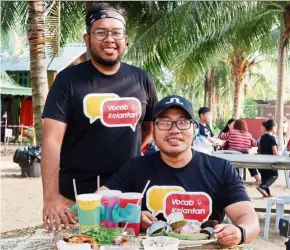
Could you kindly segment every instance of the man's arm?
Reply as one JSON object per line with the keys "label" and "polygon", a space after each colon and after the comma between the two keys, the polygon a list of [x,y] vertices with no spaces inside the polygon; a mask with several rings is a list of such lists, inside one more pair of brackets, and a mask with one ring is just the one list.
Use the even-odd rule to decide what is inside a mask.
{"label": "man's arm", "polygon": [[259,225],[259,221],[257,215],[251,202],[249,201],[241,201],[228,206],[225,208],[225,212],[229,217],[234,225],[237,225],[243,227],[246,231],[246,239],[245,243],[248,243],[254,240],[259,233],[260,229]]}
{"label": "man's arm", "polygon": [[152,140],[153,136],[152,138],[153,128],[153,123],[151,122],[143,122],[142,127],[142,134],[141,149],[148,143]]}
{"label": "man's arm", "polygon": [[43,194],[43,199],[52,199],[58,196],[59,194],[58,181],[59,175],[60,153],[62,142],[67,125],[65,123],[54,120],[45,117],[43,125],[43,135],[41,164],[42,172]]}
{"label": "man's arm", "polygon": [[66,227],[68,227],[69,222],[75,223],[72,218],[70,213],[67,207],[63,203],[60,198],[59,193],[59,187],[58,183],[59,177],[60,153],[62,143],[65,131],[67,126],[66,123],[60,122],[49,118],[45,118],[43,126],[43,139],[42,146],[41,163],[43,191],[43,201],[44,205],[43,212],[43,221],[47,229],[53,229],[51,230],[61,229],[61,222],[65,224]]}

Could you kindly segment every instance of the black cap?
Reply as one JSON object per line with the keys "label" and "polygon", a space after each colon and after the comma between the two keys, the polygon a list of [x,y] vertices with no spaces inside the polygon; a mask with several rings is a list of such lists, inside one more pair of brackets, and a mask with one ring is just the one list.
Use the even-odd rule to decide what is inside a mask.
{"label": "black cap", "polygon": [[191,102],[184,98],[180,96],[176,95],[173,95],[165,97],[157,103],[153,112],[153,120],[155,120],[158,115],[159,115],[165,110],[172,107],[178,107],[182,109],[189,115],[191,119],[194,119],[194,113],[193,108]]}

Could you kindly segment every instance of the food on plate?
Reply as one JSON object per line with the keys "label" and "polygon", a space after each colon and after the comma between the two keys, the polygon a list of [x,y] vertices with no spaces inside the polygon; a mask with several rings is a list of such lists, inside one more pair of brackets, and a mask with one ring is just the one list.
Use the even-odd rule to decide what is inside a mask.
{"label": "food on plate", "polygon": [[116,245],[120,245],[129,244],[130,242],[131,237],[134,237],[134,235],[131,235],[126,232],[123,232],[123,228],[119,228],[115,229],[111,228],[108,229],[102,226],[101,226],[97,228],[93,228],[85,232],[84,234],[94,239],[101,245],[109,245],[113,244]]}
{"label": "food on plate", "polygon": [[168,236],[176,238],[180,240],[189,240],[193,241],[200,240],[206,240],[208,239],[208,235],[203,233],[196,233],[188,235],[184,234],[181,234],[173,232],[165,232],[164,230],[164,236]]}
{"label": "food on plate", "polygon": [[93,244],[97,243],[97,241],[91,237],[88,236],[83,234],[79,234],[75,235],[68,235],[63,237],[63,240],[68,243],[74,244],[78,244],[85,243]]}
{"label": "food on plate", "polygon": [[217,220],[210,220],[206,221],[200,225],[200,229],[201,227],[202,229],[208,227],[212,227],[213,228],[217,225],[219,224]]}
{"label": "food on plate", "polygon": [[202,233],[207,234],[210,239],[214,234],[214,228],[210,227],[207,227],[202,229],[201,228],[200,233]]}
{"label": "food on plate", "polygon": [[200,229],[197,225],[189,224],[189,223],[187,224],[180,229],[179,233],[182,234],[194,234],[199,232],[200,230]]}
{"label": "food on plate", "polygon": [[174,226],[168,224],[168,223],[161,221],[156,221],[148,228],[147,233],[148,236],[168,236],[180,239],[181,240],[189,240],[193,241],[198,240],[205,240],[212,239],[215,237],[214,233],[214,229],[213,227],[219,223],[216,221],[209,221],[202,224],[203,227],[200,226],[200,223],[192,222],[180,221],[174,222],[175,224]]}

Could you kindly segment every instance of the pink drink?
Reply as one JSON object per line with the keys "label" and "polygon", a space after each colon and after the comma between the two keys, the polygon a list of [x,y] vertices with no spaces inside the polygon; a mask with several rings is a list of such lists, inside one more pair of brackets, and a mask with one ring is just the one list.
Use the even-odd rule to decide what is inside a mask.
{"label": "pink drink", "polygon": [[107,228],[116,228],[118,227],[118,223],[115,223],[113,220],[112,216],[112,212],[115,206],[119,201],[119,196],[120,196],[122,192],[117,190],[104,190],[97,192],[100,193],[102,196],[101,202],[104,207],[104,216],[101,221],[102,224]]}
{"label": "pink drink", "polygon": [[[124,208],[128,205],[126,204],[135,204],[139,205],[139,209],[138,214],[136,214],[134,218],[131,219],[137,222],[131,224],[130,220],[127,227],[133,229],[136,237],[139,235],[140,231],[141,210],[141,202],[142,194],[140,193],[122,193],[120,197],[120,207]],[[123,228],[125,226],[127,222],[120,223]],[[138,202],[139,200],[139,204]]]}

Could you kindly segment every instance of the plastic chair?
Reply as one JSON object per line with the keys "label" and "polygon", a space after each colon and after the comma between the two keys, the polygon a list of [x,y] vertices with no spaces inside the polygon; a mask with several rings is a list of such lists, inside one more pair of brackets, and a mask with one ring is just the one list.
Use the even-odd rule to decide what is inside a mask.
{"label": "plastic chair", "polygon": [[[213,154],[213,155],[220,154],[231,154],[242,155],[242,153],[238,151],[232,150],[217,150],[219,151],[215,151]],[[242,168],[238,168],[239,175],[241,179],[242,180],[243,180],[244,174],[244,169]]]}
{"label": "plastic chair", "polygon": [[[284,173],[286,182],[286,186],[289,190],[290,186],[290,170],[284,170]],[[287,144],[284,149],[282,154],[280,155],[285,156],[289,156],[290,158],[290,154],[288,150],[287,152]]]}
{"label": "plastic chair", "polygon": [[271,213],[271,208],[273,204],[276,204],[276,219],[275,228],[278,233],[279,231],[278,226],[279,228],[279,222],[280,218],[282,218],[284,214],[284,205],[286,204],[290,204],[290,196],[279,196],[281,197],[276,197],[267,199],[266,208],[265,226],[264,229],[264,240],[268,241],[268,235],[270,223]]}

